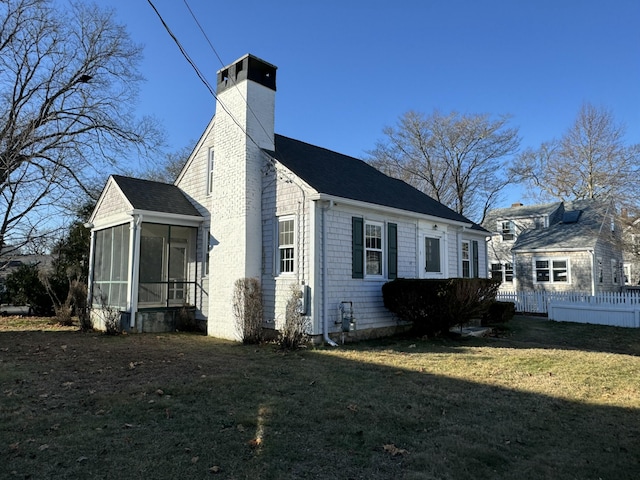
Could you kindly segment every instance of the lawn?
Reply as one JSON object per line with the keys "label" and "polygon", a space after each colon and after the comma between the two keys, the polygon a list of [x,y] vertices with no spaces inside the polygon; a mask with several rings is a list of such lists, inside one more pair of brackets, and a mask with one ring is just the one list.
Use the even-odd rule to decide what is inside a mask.
{"label": "lawn", "polygon": [[312,348],[283,354],[272,345],[245,346],[198,335],[181,333],[109,336],[50,325],[43,319],[0,318],[0,478],[113,479],[468,479],[640,479],[640,330],[550,322],[542,319],[517,318],[498,337],[453,340],[387,339],[331,348]]}

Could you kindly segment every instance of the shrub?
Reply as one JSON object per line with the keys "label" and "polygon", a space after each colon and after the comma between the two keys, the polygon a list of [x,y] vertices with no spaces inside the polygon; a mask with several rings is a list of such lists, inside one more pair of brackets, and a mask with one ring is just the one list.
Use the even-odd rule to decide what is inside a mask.
{"label": "shrub", "polygon": [[452,327],[465,324],[474,318],[480,318],[494,300],[499,286],[499,282],[491,279],[471,278],[456,278],[443,280],[429,279],[397,279],[387,283],[382,288],[384,304],[386,308],[402,319],[413,323],[413,332],[418,335],[436,336],[448,332]]}
{"label": "shrub", "polygon": [[53,303],[47,292],[47,289],[40,279],[39,268],[37,264],[29,265],[23,264],[8,276],[6,280],[7,295],[10,303],[14,305],[28,305],[31,311],[37,315],[46,316],[52,315],[53,311]]}
{"label": "shrub", "polygon": [[243,343],[248,344],[254,344],[261,343],[263,339],[263,313],[262,292],[259,280],[255,278],[242,278],[235,281],[234,285],[233,302],[233,309],[237,330]]}
{"label": "shrub", "polygon": [[284,327],[280,330],[277,342],[282,350],[295,350],[301,347],[307,343],[309,338],[308,333],[309,321],[307,317],[300,313],[300,302],[302,295],[301,289],[294,284],[291,288],[291,294],[286,305]]}
{"label": "shrub", "polygon": [[482,318],[482,325],[485,326],[490,324],[505,323],[512,319],[515,314],[515,305],[511,302],[494,301],[489,306]]}

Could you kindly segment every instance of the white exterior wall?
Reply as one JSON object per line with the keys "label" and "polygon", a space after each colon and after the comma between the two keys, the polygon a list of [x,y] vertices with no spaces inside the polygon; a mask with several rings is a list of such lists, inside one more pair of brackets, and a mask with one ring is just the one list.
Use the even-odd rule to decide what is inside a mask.
{"label": "white exterior wall", "polygon": [[[263,155],[260,148],[273,149],[274,108],[275,94],[273,90],[251,81],[242,81],[235,86],[219,93],[218,98],[233,115],[234,120],[218,105],[216,111],[213,143],[215,154],[213,184],[210,207],[211,211],[211,232],[213,245],[210,256],[208,334],[222,338],[239,339],[233,314],[233,291],[235,280],[247,277],[261,278],[262,262],[262,173]],[[247,111],[247,104],[251,105],[251,112]]]}
{"label": "white exterior wall", "polygon": [[131,211],[131,207],[113,180],[110,180],[107,184],[106,188],[102,195],[98,205],[92,214],[92,218],[98,229],[129,222],[132,217],[125,212]]}
{"label": "white exterior wall", "polygon": [[209,241],[208,234],[210,227],[210,215],[209,208],[211,201],[207,191],[207,178],[209,158],[209,151],[213,146],[213,128],[215,121],[215,117],[211,121],[188,160],[186,165],[175,183],[185,194],[203,217],[204,221],[202,225],[198,230],[198,238],[196,242],[197,280],[198,287],[195,302],[197,319],[204,319],[208,317],[209,307],[209,276],[205,271],[206,258],[209,254]]}
{"label": "white exterior wall", "polygon": [[[381,288],[388,281],[386,269],[386,252],[383,256],[385,264],[384,270],[385,274],[383,279],[352,279],[352,216],[362,216],[365,220],[384,223],[384,247],[386,251],[386,226],[389,222],[397,224],[398,252],[398,277],[416,278],[417,268],[417,221],[372,210],[368,211],[335,205],[326,212],[327,248],[327,319],[330,334],[340,334],[342,328],[339,307],[342,301],[349,301],[353,303],[353,311],[356,324],[356,335],[370,329],[393,328],[398,324],[396,318],[384,307]],[[317,246],[312,292],[316,292],[313,298],[314,315],[313,322],[314,333],[320,335],[323,331],[322,270],[322,205],[316,205],[315,237]]]}
{"label": "white exterior wall", "polygon": [[[310,211],[313,205],[309,198],[314,191],[281,165],[267,160],[269,174],[263,176],[262,243],[262,280],[265,320],[267,327],[279,329],[283,326],[285,319],[286,304],[293,294],[292,289],[310,285],[312,262],[312,249],[310,245],[312,225]],[[295,224],[295,265],[293,273],[278,273],[278,222],[280,217],[293,217]],[[312,316],[311,308],[308,315]]]}

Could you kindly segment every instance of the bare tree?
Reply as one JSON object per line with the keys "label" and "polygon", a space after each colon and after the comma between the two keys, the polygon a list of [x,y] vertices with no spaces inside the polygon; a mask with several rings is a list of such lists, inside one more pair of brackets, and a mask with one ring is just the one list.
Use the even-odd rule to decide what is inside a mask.
{"label": "bare tree", "polygon": [[640,183],[640,145],[626,146],[624,142],[625,129],[623,125],[617,123],[609,110],[585,103],[581,107],[573,124],[560,139],[543,143],[538,149],[526,149],[518,158],[511,170],[512,178],[524,182],[528,187],[533,197],[539,200],[562,200],[591,199],[614,200],[617,204],[632,207],[637,200]]}
{"label": "bare tree", "polygon": [[148,167],[140,176],[143,178],[159,182],[170,183],[174,183],[184,167],[193,149],[193,146],[186,146],[176,151],[165,153],[162,160]]}
{"label": "bare tree", "polygon": [[461,214],[481,223],[488,210],[495,204],[501,191],[508,182],[505,172],[505,161],[516,153],[520,142],[517,128],[508,127],[509,116],[503,116],[493,119],[488,114],[462,114],[454,111],[445,116],[436,110],[428,116],[411,110],[401,116],[396,127],[388,127],[383,130],[385,138],[377,144],[375,149],[369,152],[368,162],[385,173],[405,181]]}
{"label": "bare tree", "polygon": [[59,219],[76,194],[86,196],[88,182],[105,176],[105,166],[110,170],[122,159],[142,154],[160,144],[162,136],[155,123],[147,119],[136,121],[132,110],[141,78],[136,67],[141,58],[141,47],[132,43],[124,27],[115,22],[113,12],[82,2],[71,3],[65,6],[51,0],[3,0],[0,4],[0,249],[10,243],[15,248],[47,237],[59,225],[51,219]]}

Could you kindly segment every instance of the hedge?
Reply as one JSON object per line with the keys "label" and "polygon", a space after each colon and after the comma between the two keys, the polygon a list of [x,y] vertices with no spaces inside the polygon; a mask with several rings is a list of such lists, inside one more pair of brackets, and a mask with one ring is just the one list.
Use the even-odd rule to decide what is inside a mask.
{"label": "hedge", "polygon": [[436,336],[447,332],[453,327],[466,324],[473,318],[481,318],[495,299],[500,282],[492,279],[474,278],[453,278],[451,279],[396,279],[383,285],[382,289],[384,306],[403,320],[413,322],[413,332],[418,335]]}

